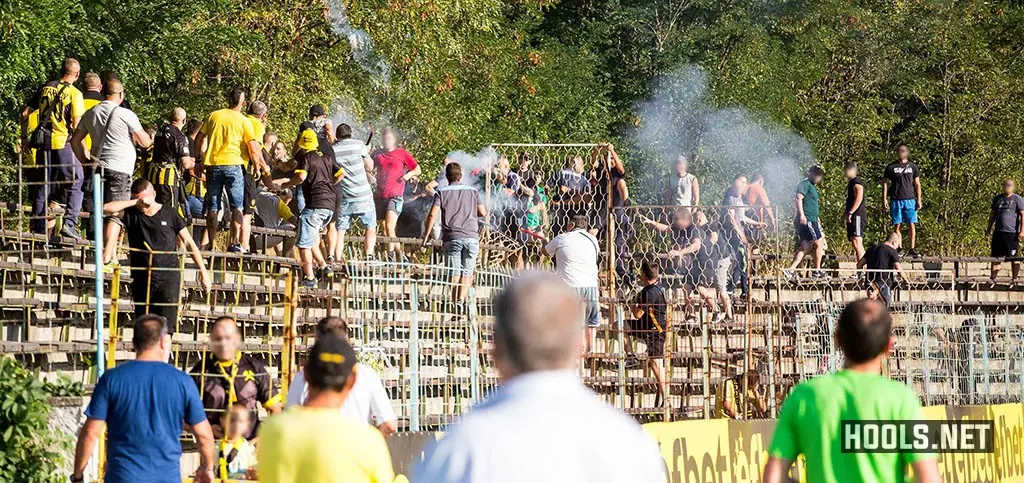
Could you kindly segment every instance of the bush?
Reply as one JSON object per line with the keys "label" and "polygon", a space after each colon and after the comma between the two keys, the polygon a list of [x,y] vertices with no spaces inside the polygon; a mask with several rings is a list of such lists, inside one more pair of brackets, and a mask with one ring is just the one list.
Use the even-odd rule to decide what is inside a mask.
{"label": "bush", "polygon": [[66,394],[75,391],[64,381],[49,385],[40,380],[38,373],[27,370],[21,363],[9,357],[0,358],[0,481],[12,481],[28,483],[64,481],[62,474],[63,459],[59,450],[70,448],[71,443],[53,431],[48,420],[50,409],[48,399],[53,395],[49,389],[60,387],[59,392]]}

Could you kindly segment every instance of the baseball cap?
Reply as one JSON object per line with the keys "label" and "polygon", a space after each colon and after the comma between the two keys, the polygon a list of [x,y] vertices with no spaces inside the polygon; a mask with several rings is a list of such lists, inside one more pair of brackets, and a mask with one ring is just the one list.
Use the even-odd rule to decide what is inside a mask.
{"label": "baseball cap", "polygon": [[299,148],[306,151],[312,151],[317,149],[319,145],[318,138],[316,132],[310,129],[306,129],[301,132],[298,145]]}
{"label": "baseball cap", "polygon": [[324,115],[325,113],[324,107],[318,104],[313,104],[309,109],[309,117],[318,117]]}
{"label": "baseball cap", "polygon": [[308,383],[312,387],[339,390],[343,389],[348,379],[354,372],[356,361],[356,355],[352,346],[346,339],[332,333],[321,335],[314,344],[310,352],[304,375]]}

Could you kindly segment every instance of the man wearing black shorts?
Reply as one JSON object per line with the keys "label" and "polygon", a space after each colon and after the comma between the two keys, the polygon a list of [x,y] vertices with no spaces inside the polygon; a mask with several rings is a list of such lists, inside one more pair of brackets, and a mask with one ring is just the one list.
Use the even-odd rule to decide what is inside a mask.
{"label": "man wearing black shorts", "polygon": [[[1011,261],[1011,267],[1012,281],[1016,281],[1019,271],[1019,241],[1022,236],[1022,217],[1024,217],[1024,198],[1014,193],[1016,183],[1011,179],[1006,179],[1003,184],[1003,192],[994,197],[991,206],[991,212],[986,232],[992,236],[991,247],[991,256]],[[991,279],[995,281],[1002,263],[994,262],[991,267]]]}
{"label": "man wearing black shorts", "polygon": [[131,200],[107,202],[104,206],[104,212],[108,214],[123,212],[122,218],[130,250],[129,258],[132,278],[131,288],[136,317],[148,314],[160,315],[166,319],[169,333],[173,333],[176,326],[178,309],[181,299],[181,266],[178,259],[177,246],[179,241],[186,247],[198,269],[200,281],[206,291],[210,291],[212,276],[207,270],[203,259],[182,217],[170,206],[155,202],[156,193],[151,182],[140,178],[131,184]]}
{"label": "man wearing black shorts", "polygon": [[[667,387],[659,360],[664,358],[667,326],[667,302],[664,290],[659,283],[659,269],[656,263],[644,261],[641,267],[641,278],[644,286],[637,296],[632,310],[634,318],[630,322],[629,335],[645,343],[646,348],[647,364],[655,376],[658,390],[658,396],[663,405],[667,394]],[[627,343],[626,347],[630,358],[635,357],[632,345]],[[656,406],[660,404],[656,400]]]}
{"label": "man wearing black shorts", "polygon": [[824,172],[820,166],[815,165],[809,169],[807,177],[798,184],[796,192],[796,215],[794,220],[796,239],[798,246],[791,265],[784,273],[787,278],[792,279],[796,268],[800,265],[807,253],[811,251],[813,258],[813,278],[824,278],[825,274],[821,269],[821,262],[824,252],[824,237],[819,218],[819,195],[817,187],[823,180]]}
{"label": "man wearing black shorts", "polygon": [[846,192],[845,219],[847,236],[853,247],[857,261],[863,257],[865,252],[863,239],[866,222],[865,184],[858,176],[858,167],[856,163],[848,163],[845,169],[845,174],[848,180]]}
{"label": "man wearing black shorts", "polygon": [[192,214],[185,204],[185,196],[182,184],[182,172],[193,169],[195,164],[189,145],[189,139],[181,130],[185,125],[187,116],[184,109],[177,107],[171,111],[166,123],[158,129],[153,141],[153,157],[147,177],[154,185],[157,203],[169,205],[191,224]]}

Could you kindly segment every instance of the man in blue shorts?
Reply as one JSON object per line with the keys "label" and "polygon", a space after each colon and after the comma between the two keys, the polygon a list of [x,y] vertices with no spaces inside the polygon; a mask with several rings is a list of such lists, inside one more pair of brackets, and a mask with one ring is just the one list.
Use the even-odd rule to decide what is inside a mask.
{"label": "man in blue shorts", "polygon": [[449,184],[436,190],[433,203],[425,222],[422,246],[426,246],[429,242],[435,220],[440,216],[441,224],[441,236],[446,264],[451,273],[453,288],[453,299],[458,313],[463,313],[465,299],[473,279],[473,274],[479,249],[479,217],[486,218],[487,212],[479,192],[473,187],[462,184],[462,166],[452,161],[445,166],[445,174]]}
{"label": "man in blue shorts", "polygon": [[825,274],[821,269],[821,262],[824,252],[824,237],[820,222],[819,194],[816,186],[823,182],[824,172],[820,166],[815,165],[809,169],[807,177],[797,185],[796,196],[796,210],[794,222],[796,241],[798,246],[791,265],[784,273],[787,278],[793,278],[795,269],[799,266],[807,253],[812,251],[814,271],[812,275],[816,278],[824,278]]}
{"label": "man in blue shorts", "polygon": [[344,238],[353,218],[359,219],[365,227],[364,246],[365,259],[373,259],[377,230],[377,219],[372,188],[369,182],[368,173],[372,172],[373,164],[367,146],[363,141],[353,138],[351,127],[347,124],[340,124],[336,131],[336,141],[333,145],[334,167],[342,171],[342,177],[337,186],[338,198],[334,229],[329,232],[330,244],[328,257],[339,261],[344,259]]}
{"label": "man in blue shorts", "polygon": [[905,253],[910,257],[919,259],[920,255],[915,249],[916,243],[916,224],[918,220],[917,212],[922,206],[921,186],[919,177],[920,173],[917,165],[909,161],[909,147],[902,143],[898,148],[898,160],[887,166],[884,173],[883,182],[883,200],[885,209],[889,211],[892,225],[894,225],[895,231],[899,233],[903,224],[909,225],[909,250]]}

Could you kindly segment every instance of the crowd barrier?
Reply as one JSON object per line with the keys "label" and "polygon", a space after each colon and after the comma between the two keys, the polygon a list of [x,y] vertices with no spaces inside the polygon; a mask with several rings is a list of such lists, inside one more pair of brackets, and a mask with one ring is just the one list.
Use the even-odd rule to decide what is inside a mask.
{"label": "crowd barrier", "polygon": [[[737,420],[716,419],[644,424],[644,429],[659,445],[665,464],[667,483],[719,483],[760,482],[768,457],[768,452],[774,427],[775,420]],[[1024,404],[999,404],[979,406],[927,406],[924,411],[925,419],[961,421],[993,420],[996,428],[994,453],[952,454],[938,454],[939,469],[943,481],[962,483],[1009,482],[1024,481]],[[444,437],[441,433],[411,432],[394,435],[388,442],[398,482],[408,477],[414,464],[422,459],[422,449],[434,439]],[[791,470],[791,476],[797,481],[805,481],[803,458]]]}

